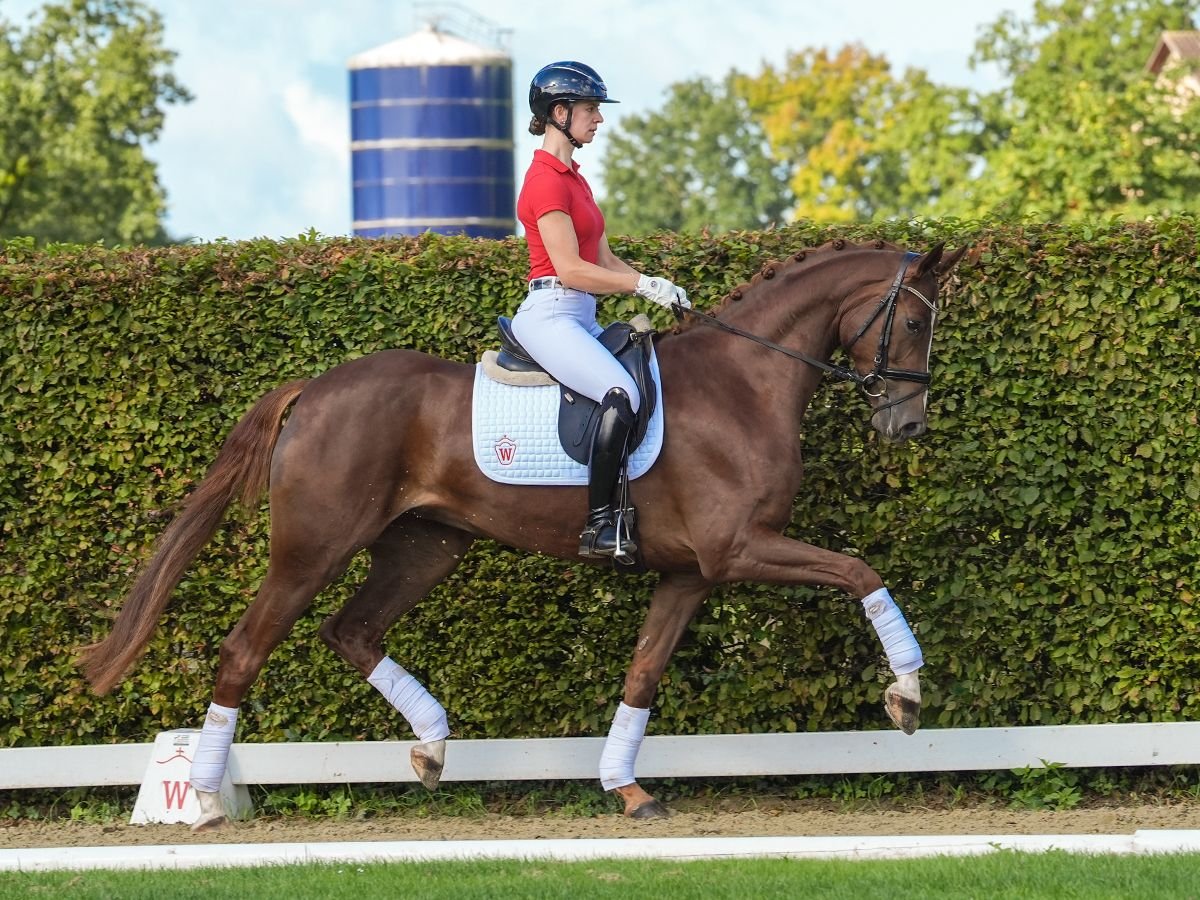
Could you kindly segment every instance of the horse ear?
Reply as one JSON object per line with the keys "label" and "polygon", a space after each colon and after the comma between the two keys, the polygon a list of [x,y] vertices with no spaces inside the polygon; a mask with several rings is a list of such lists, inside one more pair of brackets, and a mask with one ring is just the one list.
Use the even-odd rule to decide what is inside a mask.
{"label": "horse ear", "polygon": [[957,250],[942,258],[938,264],[933,268],[939,279],[951,271],[964,255],[969,248],[965,245]]}
{"label": "horse ear", "polygon": [[933,248],[917,259],[914,278],[920,278],[935,268],[941,259],[944,248],[944,242],[939,242]]}
{"label": "horse ear", "polygon": [[967,248],[965,245],[948,255],[944,255],[945,242],[940,242],[916,260],[915,277],[919,278],[932,271],[936,277],[940,278],[950,271],[959,261],[965,253]]}

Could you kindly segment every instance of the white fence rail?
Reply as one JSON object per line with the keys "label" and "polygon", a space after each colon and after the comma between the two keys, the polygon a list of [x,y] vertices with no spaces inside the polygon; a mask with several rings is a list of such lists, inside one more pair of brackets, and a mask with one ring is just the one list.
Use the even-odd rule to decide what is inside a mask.
{"label": "white fence rail", "polygon": [[[909,737],[897,731],[646,737],[635,769],[640,779],[996,770],[1059,764],[1073,768],[1200,764],[1200,722],[1183,722],[963,729],[924,729]],[[416,782],[407,759],[412,742],[390,742],[234,743],[228,765],[234,785]],[[444,782],[596,779],[603,738],[448,740]],[[153,743],[0,749],[0,790],[141,784],[154,747]]]}

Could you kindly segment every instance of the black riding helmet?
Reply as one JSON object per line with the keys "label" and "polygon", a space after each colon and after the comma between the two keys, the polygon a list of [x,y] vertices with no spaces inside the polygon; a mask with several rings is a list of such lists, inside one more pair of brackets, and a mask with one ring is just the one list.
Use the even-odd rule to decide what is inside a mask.
{"label": "black riding helmet", "polygon": [[[607,88],[599,74],[588,65],[575,61],[558,61],[545,66],[537,72],[531,82],[529,92],[529,107],[536,121],[551,124],[561,129],[575,147],[581,146],[569,133],[571,121],[571,105],[578,100],[590,100],[602,103],[618,103],[607,96]],[[564,126],[556,125],[549,113],[555,103],[565,101],[568,105],[568,116]]]}

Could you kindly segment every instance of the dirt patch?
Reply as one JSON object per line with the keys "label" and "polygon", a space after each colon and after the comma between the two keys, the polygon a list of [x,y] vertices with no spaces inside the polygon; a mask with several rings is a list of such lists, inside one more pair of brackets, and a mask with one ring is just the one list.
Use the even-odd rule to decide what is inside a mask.
{"label": "dirt patch", "polygon": [[1067,811],[1023,810],[992,805],[945,809],[861,809],[850,812],[823,801],[775,802],[735,808],[679,808],[666,820],[635,822],[617,814],[589,817],[545,815],[391,815],[360,819],[261,818],[231,824],[216,832],[194,835],[183,825],[88,824],[75,822],[29,822],[0,824],[0,848],[216,843],[310,843],[351,841],[486,840],[756,836],[1012,834],[1129,834],[1140,829],[1200,829],[1200,800],[1156,804],[1101,806]]}

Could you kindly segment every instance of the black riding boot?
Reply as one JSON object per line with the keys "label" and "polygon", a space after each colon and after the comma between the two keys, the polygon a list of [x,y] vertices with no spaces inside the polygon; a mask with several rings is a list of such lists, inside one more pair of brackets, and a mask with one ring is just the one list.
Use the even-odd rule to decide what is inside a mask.
{"label": "black riding boot", "polygon": [[[590,455],[588,495],[589,511],[585,527],[580,537],[579,555],[589,558],[613,557],[617,546],[617,529],[615,521],[614,494],[625,456],[627,441],[635,419],[628,395],[622,389],[612,389],[605,396],[600,407],[600,415]],[[633,543],[627,540],[621,543],[622,554],[631,556],[637,549]]]}

